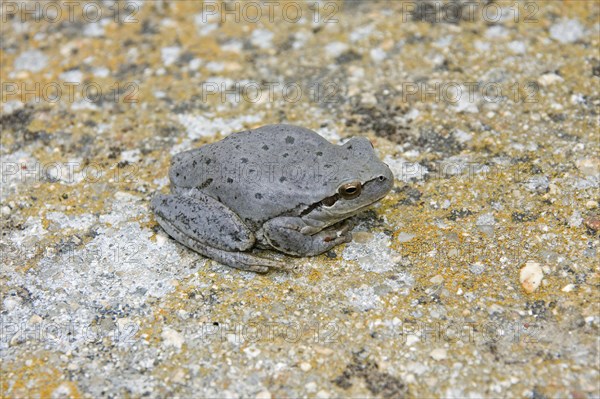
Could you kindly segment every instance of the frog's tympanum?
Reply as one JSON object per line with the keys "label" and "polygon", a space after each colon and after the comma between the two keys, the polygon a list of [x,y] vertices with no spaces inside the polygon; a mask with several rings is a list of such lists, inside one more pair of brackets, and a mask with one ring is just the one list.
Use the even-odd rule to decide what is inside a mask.
{"label": "frog's tympanum", "polygon": [[257,255],[255,249],[273,249],[294,256],[314,256],[325,252],[340,244],[351,241],[351,224],[347,219],[383,198],[393,186],[394,178],[388,166],[379,160],[370,141],[362,137],[355,137],[340,145],[331,144],[315,132],[302,127],[278,124],[232,134],[220,141],[178,154],[173,157],[170,170],[171,195],[156,194],[151,203],[158,222],[169,235],[182,244],[207,257],[232,267],[264,273],[271,268],[290,268],[287,263]]}

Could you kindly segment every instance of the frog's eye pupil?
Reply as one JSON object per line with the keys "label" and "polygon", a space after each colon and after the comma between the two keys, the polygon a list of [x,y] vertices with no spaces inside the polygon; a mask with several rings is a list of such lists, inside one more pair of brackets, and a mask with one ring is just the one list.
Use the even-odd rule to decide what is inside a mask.
{"label": "frog's eye pupil", "polygon": [[385,176],[381,175],[378,177],[379,182],[380,181],[384,181],[385,180]]}

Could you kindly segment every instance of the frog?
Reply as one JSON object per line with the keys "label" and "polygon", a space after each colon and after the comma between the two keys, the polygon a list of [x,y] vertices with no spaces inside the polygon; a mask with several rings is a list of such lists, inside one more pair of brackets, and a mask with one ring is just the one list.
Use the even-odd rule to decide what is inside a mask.
{"label": "frog", "polygon": [[[377,203],[389,193],[394,184],[394,177],[388,165],[380,160],[370,140],[363,136],[355,136],[340,144],[333,144],[313,130],[291,124],[273,124],[230,134],[221,140],[176,154],[172,157],[169,170],[170,194],[156,193],[150,201],[156,220],[165,232],[179,243],[204,256],[225,265],[243,270],[262,273],[275,269],[289,270],[295,267],[285,256],[300,257],[316,256],[328,252],[337,246],[352,241],[352,217]],[[285,259],[263,255],[273,250]]]}

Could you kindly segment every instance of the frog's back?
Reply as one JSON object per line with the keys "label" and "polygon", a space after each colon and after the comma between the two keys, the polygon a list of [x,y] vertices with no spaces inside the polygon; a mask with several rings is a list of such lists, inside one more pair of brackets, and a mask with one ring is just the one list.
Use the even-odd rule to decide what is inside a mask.
{"label": "frog's back", "polygon": [[247,221],[259,221],[266,220],[290,210],[290,204],[299,204],[298,208],[311,205],[316,199],[320,200],[331,194],[329,184],[325,181],[340,164],[329,164],[339,158],[340,147],[332,144],[313,131],[298,126],[279,124],[265,126],[255,129],[231,134],[221,141],[175,155],[171,164],[170,177],[172,184],[180,188],[196,188],[225,204]]}
{"label": "frog's back", "polygon": [[[317,152],[326,146],[335,147],[322,137],[312,130],[297,126],[284,124],[265,125],[256,129],[234,133],[219,142],[214,143],[216,149],[212,152],[226,151],[234,155],[254,161],[269,161],[276,162],[282,158],[288,161],[303,161],[306,155]],[[209,146],[204,146],[205,150],[210,151]]]}

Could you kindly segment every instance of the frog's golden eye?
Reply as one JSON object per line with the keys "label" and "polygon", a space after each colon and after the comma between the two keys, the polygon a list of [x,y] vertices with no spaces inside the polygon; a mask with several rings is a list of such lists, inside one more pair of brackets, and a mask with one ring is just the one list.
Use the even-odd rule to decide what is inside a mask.
{"label": "frog's golden eye", "polygon": [[359,182],[350,182],[352,183],[347,183],[339,187],[338,192],[340,196],[341,197],[348,200],[353,199],[359,196],[361,192],[361,183]]}

